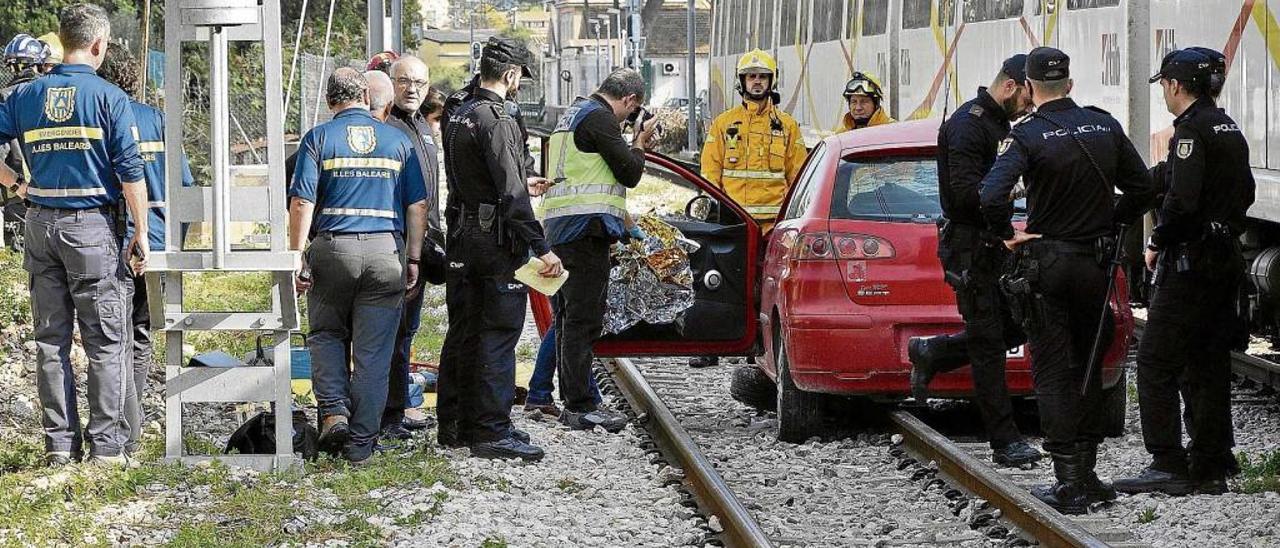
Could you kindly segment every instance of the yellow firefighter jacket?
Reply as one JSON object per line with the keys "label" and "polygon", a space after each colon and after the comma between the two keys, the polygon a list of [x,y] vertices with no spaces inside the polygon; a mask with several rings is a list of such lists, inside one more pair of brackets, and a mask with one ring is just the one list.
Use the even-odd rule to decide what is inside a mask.
{"label": "yellow firefighter jacket", "polygon": [[704,178],[723,189],[768,231],[772,226],[788,188],[795,180],[807,153],[798,125],[793,118],[770,101],[765,101],[762,106],[744,102],[718,116],[709,128],[701,157],[701,173]]}
{"label": "yellow firefighter jacket", "polygon": [[[866,127],[872,127],[896,122],[896,120],[889,116],[882,107],[873,114]],[[852,116],[846,111],[842,118],[840,132],[848,131],[854,129],[854,122]]]}

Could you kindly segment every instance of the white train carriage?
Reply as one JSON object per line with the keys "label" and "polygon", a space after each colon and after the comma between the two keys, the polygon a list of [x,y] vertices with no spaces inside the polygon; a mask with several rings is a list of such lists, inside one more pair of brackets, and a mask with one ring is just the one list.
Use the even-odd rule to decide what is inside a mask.
{"label": "white train carriage", "polygon": [[1256,292],[1255,319],[1273,335],[1280,337],[1280,178],[1280,23],[1280,0],[713,0],[710,107],[711,116],[738,102],[734,67],[739,54],[756,47],[772,52],[779,61],[782,106],[795,116],[810,144],[835,131],[845,110],[842,86],[854,71],[871,72],[882,82],[890,115],[901,120],[941,117],[990,81],[1004,58],[1040,45],[1053,45],[1071,54],[1076,101],[1107,109],[1127,127],[1141,150],[1149,146],[1150,158],[1164,158],[1172,119],[1164,106],[1159,87],[1145,83],[1167,51],[1198,44],[1220,50],[1229,58],[1228,81],[1219,102],[1240,124],[1249,141],[1259,196],[1249,215],[1257,221],[1246,236]]}

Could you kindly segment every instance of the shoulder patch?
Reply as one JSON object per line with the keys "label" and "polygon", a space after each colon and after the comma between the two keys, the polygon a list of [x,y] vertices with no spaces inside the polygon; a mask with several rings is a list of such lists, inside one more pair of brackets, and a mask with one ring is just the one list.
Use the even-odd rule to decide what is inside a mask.
{"label": "shoulder patch", "polygon": [[980,117],[984,114],[985,110],[981,105],[975,104],[970,108],[968,112],[972,115],[976,117]]}
{"label": "shoulder patch", "polygon": [[1184,160],[1189,158],[1193,152],[1195,141],[1194,139],[1178,139],[1175,148],[1175,153],[1178,158]]}
{"label": "shoulder patch", "polygon": [[1010,137],[1007,137],[1001,141],[998,147],[997,154],[1002,155],[1008,151],[1014,140]]}

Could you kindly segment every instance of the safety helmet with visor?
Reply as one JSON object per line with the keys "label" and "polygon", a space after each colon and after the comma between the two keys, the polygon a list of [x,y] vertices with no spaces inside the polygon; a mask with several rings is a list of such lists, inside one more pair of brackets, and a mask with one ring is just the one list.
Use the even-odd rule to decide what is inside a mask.
{"label": "safety helmet with visor", "polygon": [[20,69],[40,65],[47,63],[51,53],[49,45],[25,33],[19,33],[5,47],[3,56],[5,65],[16,67]]}
{"label": "safety helmet with visor", "polygon": [[738,61],[736,68],[736,73],[738,77],[738,92],[743,95],[747,95],[746,78],[747,74],[770,74],[770,82],[766,94],[775,94],[778,83],[778,66],[776,60],[768,53],[759,49],[754,49],[743,54]]}

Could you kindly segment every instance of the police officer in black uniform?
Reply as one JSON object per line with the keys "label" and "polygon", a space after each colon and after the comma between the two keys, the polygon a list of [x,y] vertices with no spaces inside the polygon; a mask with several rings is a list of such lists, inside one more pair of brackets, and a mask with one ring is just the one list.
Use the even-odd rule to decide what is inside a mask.
{"label": "police officer in black uniform", "polygon": [[[1037,110],[1014,126],[998,149],[998,159],[980,186],[981,209],[991,231],[1017,253],[1018,265],[1006,287],[1013,290],[1030,345],[1035,388],[1045,440],[1043,446],[1052,456],[1057,484],[1033,489],[1034,495],[1064,513],[1085,513],[1090,503],[1115,498],[1114,490],[1094,475],[1097,445],[1103,438],[1101,415],[1101,376],[1095,374],[1083,397],[1080,393],[1107,290],[1107,272],[1117,223],[1126,224],[1135,220],[1154,196],[1147,169],[1119,122],[1102,110],[1077,106],[1070,98],[1069,57],[1058,49],[1041,47],[1030,52],[1025,70]],[[1011,223],[1012,205],[1009,197],[1020,177],[1026,184],[1028,212],[1026,232],[1016,231]],[[1115,203],[1114,189],[1118,188],[1125,194]]]}
{"label": "police officer in black uniform", "polygon": [[[1255,184],[1250,167],[1248,145],[1237,124],[1214,103],[1215,60],[1190,49],[1169,53],[1151,82],[1160,82],[1168,111],[1176,116],[1164,172],[1168,189],[1159,208],[1159,219],[1146,252],[1146,265],[1157,273],[1147,327],[1138,348],[1137,379],[1144,442],[1153,462],[1136,477],[1117,480],[1116,489],[1126,493],[1157,492],[1180,496],[1193,492],[1220,494],[1226,491],[1226,477],[1239,471],[1231,449],[1234,444],[1230,410],[1230,349],[1247,344],[1247,326],[1236,308],[1245,266],[1237,238],[1245,228],[1246,212],[1255,198]],[[1186,427],[1192,441],[1188,450],[1182,443],[1180,403],[1186,405]]]}
{"label": "police officer in black uniform", "polygon": [[977,97],[961,106],[940,129],[938,139],[939,194],[944,215],[940,228],[938,253],[948,282],[956,293],[957,305],[965,321],[965,330],[953,335],[911,338],[907,351],[912,364],[912,390],[918,402],[926,400],[928,383],[937,373],[950,371],[971,363],[976,402],[981,412],[996,463],[1013,467],[1037,461],[1043,456],[1024,441],[1013,419],[1013,412],[1006,385],[1005,370],[1006,350],[1025,343],[1025,336],[1010,315],[997,283],[1010,251],[986,229],[979,206],[978,185],[994,163],[998,145],[1009,133],[1010,120],[1025,113],[1031,105],[1025,82],[1026,54],[1019,54],[1007,59],[990,87],[979,88]]}
{"label": "police officer in black uniform", "polygon": [[451,115],[444,136],[446,170],[449,189],[446,223],[448,228],[446,285],[449,326],[442,352],[439,388],[441,399],[455,402],[454,406],[438,409],[439,441],[447,445],[469,444],[475,457],[540,460],[544,453],[513,430],[509,415],[513,397],[515,350],[524,323],[527,289],[512,276],[531,252],[544,262],[540,274],[554,278],[562,272],[560,259],[552,253],[530,204],[519,127],[504,107],[504,100],[533,61],[530,51],[512,41],[500,40],[488,42],[481,58],[480,83],[474,94]]}

